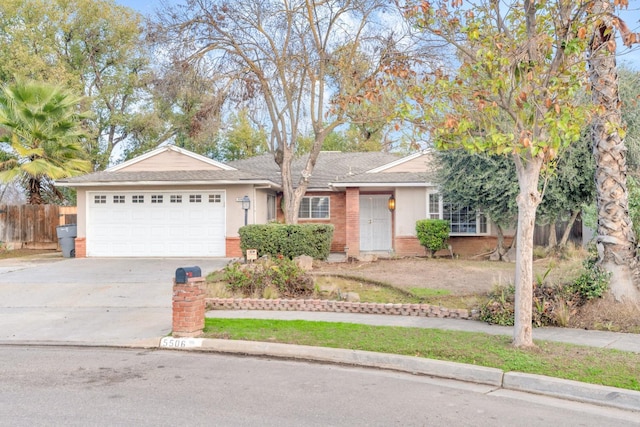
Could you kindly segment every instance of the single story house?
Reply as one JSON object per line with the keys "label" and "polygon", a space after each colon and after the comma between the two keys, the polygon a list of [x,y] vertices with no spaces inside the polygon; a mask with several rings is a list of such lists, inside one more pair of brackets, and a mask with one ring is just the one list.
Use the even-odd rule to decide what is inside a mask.
{"label": "single story house", "polygon": [[[270,154],[223,163],[171,145],[162,147],[103,171],[56,181],[57,185],[77,188],[77,219],[76,257],[185,257],[190,256],[241,257],[238,229],[244,225],[266,223],[282,219],[280,170]],[[372,152],[349,153],[322,152],[319,156],[299,212],[299,222],[329,223],[336,226],[331,250],[358,257],[361,253],[379,253],[401,255],[424,255],[425,251],[416,239],[415,222],[425,218],[442,218],[450,221],[453,251],[464,256],[489,250],[495,246],[495,238],[485,217],[474,209],[445,203],[429,178],[430,152],[425,151],[401,158],[390,153]],[[294,166],[294,171],[302,171],[302,161]]]}

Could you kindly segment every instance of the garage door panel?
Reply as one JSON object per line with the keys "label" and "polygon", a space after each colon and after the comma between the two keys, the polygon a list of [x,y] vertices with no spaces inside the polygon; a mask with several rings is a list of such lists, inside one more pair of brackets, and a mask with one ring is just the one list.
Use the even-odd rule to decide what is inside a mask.
{"label": "garage door panel", "polygon": [[[100,193],[90,193],[88,198],[87,233],[87,256],[225,256],[225,223],[224,192],[136,192]],[[200,203],[183,203],[191,199],[197,200],[199,195]],[[131,203],[134,198],[144,203]],[[218,202],[210,203],[211,199]]]}

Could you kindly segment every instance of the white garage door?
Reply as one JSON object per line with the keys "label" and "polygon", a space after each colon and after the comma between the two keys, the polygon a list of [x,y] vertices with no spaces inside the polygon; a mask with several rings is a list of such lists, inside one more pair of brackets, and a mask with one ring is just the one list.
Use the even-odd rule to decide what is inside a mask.
{"label": "white garage door", "polygon": [[87,256],[122,257],[141,257],[166,256],[171,257],[194,256],[225,256],[225,192],[187,191],[164,192],[128,191],[126,192],[88,192],[87,233]]}

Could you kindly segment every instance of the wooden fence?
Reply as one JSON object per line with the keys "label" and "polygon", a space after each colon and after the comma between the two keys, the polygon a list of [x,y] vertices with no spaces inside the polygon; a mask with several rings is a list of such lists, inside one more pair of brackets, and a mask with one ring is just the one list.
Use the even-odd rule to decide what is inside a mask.
{"label": "wooden fence", "polygon": [[57,249],[58,241],[56,230],[57,225],[76,224],[76,207],[63,207],[55,205],[0,205],[0,242],[11,248],[52,249]]}

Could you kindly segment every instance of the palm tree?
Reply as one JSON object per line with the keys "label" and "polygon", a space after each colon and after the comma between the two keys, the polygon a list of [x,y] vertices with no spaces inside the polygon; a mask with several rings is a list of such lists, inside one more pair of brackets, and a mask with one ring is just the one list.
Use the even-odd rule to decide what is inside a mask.
{"label": "palm tree", "polygon": [[616,29],[620,30],[625,45],[631,45],[633,40],[623,22],[612,15],[614,5],[612,0],[595,0],[592,11],[596,20],[595,30],[591,43],[589,55],[590,78],[592,87],[592,96],[596,109],[592,123],[593,152],[596,163],[595,179],[596,183],[598,218],[597,241],[600,266],[612,274],[611,281],[611,290],[616,300],[628,300],[640,303],[640,292],[634,282],[634,275],[637,274],[636,239],[628,208],[626,148],[624,142],[624,128],[619,91],[618,75],[615,54],[615,39]]}
{"label": "palm tree", "polygon": [[0,161],[0,181],[9,182],[18,179],[26,190],[29,204],[44,204],[46,193],[52,193],[60,199],[61,193],[56,190],[53,184],[54,180],[85,173],[91,170],[91,164],[87,159],[81,144],[83,137],[80,121],[87,115],[78,113],[77,109],[80,99],[69,92],[57,87],[42,83],[18,81],[12,84],[3,86],[0,90],[0,148],[8,154],[4,160]]}

